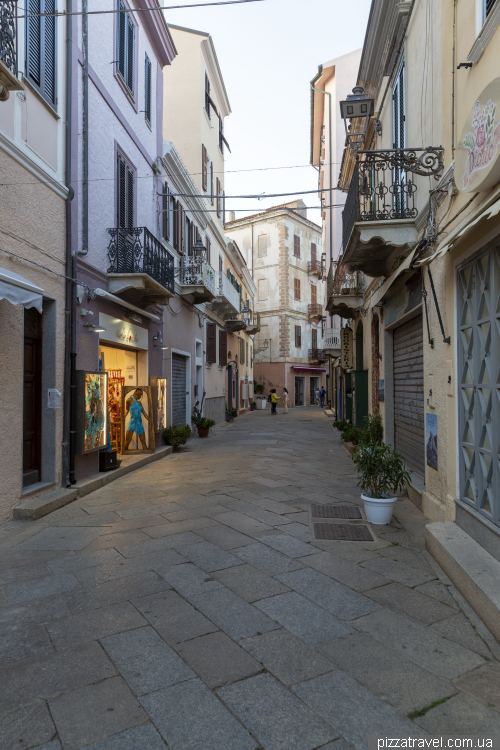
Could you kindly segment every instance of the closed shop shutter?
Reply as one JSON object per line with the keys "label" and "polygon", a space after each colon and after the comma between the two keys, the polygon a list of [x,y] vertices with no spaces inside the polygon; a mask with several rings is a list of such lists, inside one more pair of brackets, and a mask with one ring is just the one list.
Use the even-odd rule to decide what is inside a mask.
{"label": "closed shop shutter", "polygon": [[424,402],[423,345],[423,323],[422,316],[420,315],[401,326],[394,331],[394,417],[395,449],[402,454],[408,468],[422,476],[425,474],[425,447]]}
{"label": "closed shop shutter", "polygon": [[180,425],[182,426],[186,424],[186,358],[176,354],[172,354],[172,421],[173,425]]}

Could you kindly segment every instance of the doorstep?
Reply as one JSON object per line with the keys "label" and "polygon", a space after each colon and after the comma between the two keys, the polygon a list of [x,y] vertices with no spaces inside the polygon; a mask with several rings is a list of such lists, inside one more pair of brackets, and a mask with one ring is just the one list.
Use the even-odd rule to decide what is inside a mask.
{"label": "doorstep", "polygon": [[325,413],[326,417],[330,419],[334,419],[335,418],[335,414],[331,409],[327,408],[326,410],[325,408]]}
{"label": "doorstep", "polygon": [[435,522],[426,525],[426,547],[456,587],[490,631],[495,638],[500,641],[500,563],[454,522]]}

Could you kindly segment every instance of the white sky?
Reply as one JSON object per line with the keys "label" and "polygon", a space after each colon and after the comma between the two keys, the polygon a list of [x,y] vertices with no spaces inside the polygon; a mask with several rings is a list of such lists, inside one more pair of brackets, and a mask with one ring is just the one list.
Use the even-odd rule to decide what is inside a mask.
{"label": "white sky", "polygon": [[[317,171],[310,166],[272,171],[232,173],[228,170],[237,170],[310,164],[310,82],[317,72],[318,65],[362,47],[371,0],[264,0],[243,5],[170,10],[166,12],[167,22],[211,33],[233,112],[225,121],[225,135],[232,150],[226,159],[226,195],[273,193],[314,190],[317,186]],[[291,197],[262,200],[226,200],[226,209],[245,209],[237,217],[295,199]],[[315,194],[302,196],[307,206],[319,206],[319,197]],[[320,222],[320,214],[319,210],[307,214],[313,221]]]}

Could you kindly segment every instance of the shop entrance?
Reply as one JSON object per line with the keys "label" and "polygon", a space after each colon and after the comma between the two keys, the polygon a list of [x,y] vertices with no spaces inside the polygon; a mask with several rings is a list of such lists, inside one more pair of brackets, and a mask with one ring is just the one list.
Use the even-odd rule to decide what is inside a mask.
{"label": "shop entrance", "polygon": [[317,402],[316,396],[315,394],[316,390],[319,390],[319,377],[311,376],[310,379],[310,405],[315,405]]}
{"label": "shop entrance", "polygon": [[295,376],[295,406],[305,406],[305,377],[301,376]]}
{"label": "shop entrance", "polygon": [[147,352],[142,352],[129,348],[121,348],[101,344],[99,348],[100,370],[108,372],[108,403],[111,446],[117,453],[121,454],[124,446],[123,441],[121,417],[122,419],[122,389],[124,385],[134,386],[147,384],[147,378],[140,377],[141,382],[139,384],[139,369],[143,364],[139,360],[147,356]]}
{"label": "shop entrance", "polygon": [[23,487],[27,487],[40,481],[41,457],[41,371],[42,317],[35,308],[29,308],[24,311],[24,378],[23,401]]}

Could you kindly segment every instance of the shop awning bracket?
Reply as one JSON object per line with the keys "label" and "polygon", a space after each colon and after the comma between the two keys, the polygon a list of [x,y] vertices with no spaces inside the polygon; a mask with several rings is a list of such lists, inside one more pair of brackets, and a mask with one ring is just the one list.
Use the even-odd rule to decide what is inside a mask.
{"label": "shop awning bracket", "polygon": [[425,313],[427,329],[429,345],[434,349],[434,340],[430,334],[430,330],[428,314],[427,299],[427,292],[425,287],[423,270],[422,266],[420,270],[421,272],[422,294],[423,298]]}
{"label": "shop awning bracket", "polygon": [[435,304],[441,331],[443,338],[443,342],[447,344],[451,344],[451,336],[446,337],[441,315],[439,306],[436,294],[432,276],[430,268],[428,268],[428,272]]}

